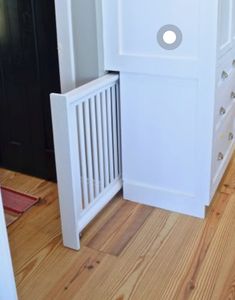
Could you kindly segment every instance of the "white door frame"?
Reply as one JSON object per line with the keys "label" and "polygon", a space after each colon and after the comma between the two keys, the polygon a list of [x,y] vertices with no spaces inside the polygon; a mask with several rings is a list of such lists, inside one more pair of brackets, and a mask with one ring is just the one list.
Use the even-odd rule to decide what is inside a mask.
{"label": "white door frame", "polygon": [[0,254],[1,252],[0,259],[0,267],[1,265],[0,272],[0,299],[3,300],[7,299],[10,300],[17,300],[17,295],[14,276],[9,246],[7,233],[5,219],[3,211],[2,199],[1,194],[1,190],[0,193]]}
{"label": "white door frame", "polygon": [[[65,93],[89,81],[104,75],[103,42],[102,15],[102,0],[90,0],[89,2],[82,0],[55,0],[56,25],[59,65],[61,89],[61,93]],[[91,6],[94,10],[87,18],[83,18],[80,16],[88,11]],[[87,31],[93,42],[86,38]],[[89,17],[93,20],[88,19]]]}
{"label": "white door frame", "polygon": [[74,58],[74,49],[73,32],[72,17],[71,0],[55,0],[56,27],[57,33],[57,41],[59,64],[60,77],[61,91],[63,93],[68,92],[76,87],[76,74]]}

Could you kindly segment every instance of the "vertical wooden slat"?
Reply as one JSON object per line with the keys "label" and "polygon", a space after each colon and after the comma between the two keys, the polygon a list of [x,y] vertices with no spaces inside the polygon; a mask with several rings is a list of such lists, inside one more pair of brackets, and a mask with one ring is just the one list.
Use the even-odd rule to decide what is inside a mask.
{"label": "vertical wooden slat", "polygon": [[86,156],[86,149],[84,131],[84,122],[83,109],[83,105],[79,105],[77,108],[78,114],[78,122],[79,138],[79,142],[80,160],[82,188],[83,196],[83,201],[85,208],[88,206],[89,202],[88,190],[87,181],[87,175]]}
{"label": "vertical wooden slat", "polygon": [[103,143],[102,126],[102,122],[101,103],[101,94],[99,93],[96,98],[96,104],[97,120],[96,118],[97,123],[97,127],[98,145],[98,150],[99,168],[100,187],[100,192],[102,192],[104,188],[105,185],[104,180],[104,166],[103,147]]}
{"label": "vertical wooden slat", "polygon": [[61,216],[63,238],[63,242],[65,246],[75,249],[79,249],[80,247],[78,222],[82,209],[81,205],[82,195],[80,180],[81,182],[79,170],[81,168],[78,154],[79,150],[77,132],[77,117],[75,108],[71,105],[66,104],[68,100],[66,96],[53,94],[51,96],[51,105],[53,129],[56,162],[57,178],[59,193],[59,200]]}
{"label": "vertical wooden slat", "polygon": [[97,118],[95,106],[95,101],[98,99],[94,96],[93,96],[90,101],[91,121],[91,127],[92,145],[93,161],[94,175],[94,179],[95,197],[99,196],[98,195],[100,190],[99,183],[99,170],[98,151],[97,132],[97,122],[96,120]]}
{"label": "vertical wooden slat", "polygon": [[116,94],[116,85],[112,86],[112,98],[111,96],[112,102],[112,122],[113,140],[113,147],[114,165],[114,177],[117,178],[118,174],[118,144],[117,137],[118,139],[117,128],[118,130],[117,123],[117,116],[116,101],[117,103]]}
{"label": "vertical wooden slat", "polygon": [[102,91],[101,103],[102,113],[102,125],[103,145],[104,165],[105,183],[105,187],[107,187],[109,183],[109,166],[108,147],[108,141],[107,122],[107,96],[106,91]]}
{"label": "vertical wooden slat", "polygon": [[88,174],[87,181],[89,193],[89,203],[91,203],[94,199],[94,184],[93,173],[92,154],[91,135],[90,113],[89,104],[90,99],[86,99],[88,100],[84,102],[84,109],[85,129],[85,137],[86,147],[87,167],[87,176]]}
{"label": "vertical wooden slat", "polygon": [[122,165],[121,160],[122,162],[121,153],[121,117],[120,112],[121,114],[120,99],[119,82],[116,85],[116,96],[117,118],[117,132],[118,152],[118,172],[120,176],[122,172]]}
{"label": "vertical wooden slat", "polygon": [[113,149],[113,140],[112,121],[112,110],[111,99],[112,95],[111,93],[111,89],[110,87],[107,91],[107,120],[108,138],[108,150],[109,168],[109,181],[112,182],[114,178],[114,166]]}

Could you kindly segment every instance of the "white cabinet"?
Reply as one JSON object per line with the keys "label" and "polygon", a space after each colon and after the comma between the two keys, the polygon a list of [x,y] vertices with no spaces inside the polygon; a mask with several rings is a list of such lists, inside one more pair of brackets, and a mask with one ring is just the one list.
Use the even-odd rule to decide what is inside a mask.
{"label": "white cabinet", "polygon": [[167,0],[163,1],[149,0],[103,0],[103,14],[105,70],[120,71],[122,134],[122,149],[124,197],[130,200],[196,216],[203,217],[205,213],[205,206],[209,204],[231,157],[234,146],[235,57],[235,0]]}

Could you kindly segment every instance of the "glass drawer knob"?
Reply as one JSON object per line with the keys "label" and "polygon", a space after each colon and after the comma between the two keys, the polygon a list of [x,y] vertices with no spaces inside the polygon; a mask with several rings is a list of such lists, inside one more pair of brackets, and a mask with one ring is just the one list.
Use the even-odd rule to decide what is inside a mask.
{"label": "glass drawer knob", "polygon": [[224,159],[224,156],[222,152],[221,151],[218,155],[218,159],[217,157],[218,161],[220,161]]}
{"label": "glass drawer knob", "polygon": [[229,134],[229,141],[232,141],[234,139],[234,135],[231,131]]}
{"label": "glass drawer knob", "polygon": [[221,107],[220,110],[220,115],[225,115],[226,113],[226,109],[223,107]]}
{"label": "glass drawer knob", "polygon": [[227,79],[229,75],[228,74],[226,71],[223,71],[221,77],[223,80]]}

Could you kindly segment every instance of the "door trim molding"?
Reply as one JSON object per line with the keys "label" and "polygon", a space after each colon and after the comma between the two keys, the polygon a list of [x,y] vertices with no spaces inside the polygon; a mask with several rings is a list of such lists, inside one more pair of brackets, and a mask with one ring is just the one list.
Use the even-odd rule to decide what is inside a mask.
{"label": "door trim molding", "polygon": [[60,81],[61,85],[61,92],[64,93],[75,88],[76,86],[76,74],[74,58],[74,41],[73,36],[72,15],[71,0],[55,0],[56,27],[57,33],[58,56],[59,58]]}

